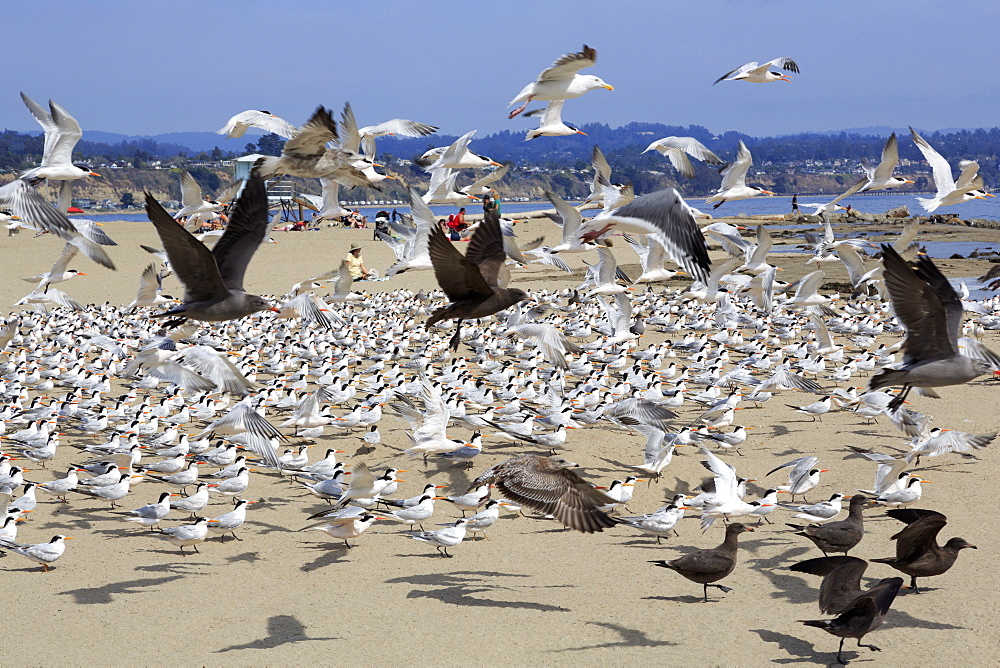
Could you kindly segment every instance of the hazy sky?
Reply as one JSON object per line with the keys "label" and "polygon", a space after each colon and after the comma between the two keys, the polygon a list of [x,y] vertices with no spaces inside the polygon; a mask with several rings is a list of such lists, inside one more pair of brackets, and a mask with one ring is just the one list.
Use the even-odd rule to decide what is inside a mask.
{"label": "hazy sky", "polygon": [[[83,128],[130,134],[216,130],[230,115],[248,108],[267,109],[298,125],[321,103],[338,109],[349,99],[362,126],[398,116],[438,125],[448,134],[526,129],[534,120],[506,120],[506,103],[557,57],[589,43],[598,51],[598,64],[589,70],[614,86],[614,91],[597,90],[567,103],[563,118],[571,123],[649,121],[768,135],[878,125],[926,128],[998,126],[1000,2],[923,0],[749,1],[444,1],[297,1],[265,2],[49,0],[5,3],[3,48],[6,55],[0,109],[0,127],[19,130],[38,129],[17,94],[22,90],[37,100],[55,99],[77,117]],[[711,83],[727,71],[751,60],[764,61],[781,56],[793,57],[802,69],[788,84]]]}

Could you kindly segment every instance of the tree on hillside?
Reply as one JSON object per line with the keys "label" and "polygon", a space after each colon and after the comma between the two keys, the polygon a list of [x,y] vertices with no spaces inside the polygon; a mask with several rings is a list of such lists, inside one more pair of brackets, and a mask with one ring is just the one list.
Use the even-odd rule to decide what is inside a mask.
{"label": "tree on hillside", "polygon": [[151,153],[143,149],[136,149],[133,155],[132,164],[133,168],[146,168],[148,163],[153,157]]}
{"label": "tree on hillside", "polygon": [[274,133],[268,133],[260,138],[257,143],[257,152],[267,155],[280,156],[284,146],[285,140]]}
{"label": "tree on hillside", "polygon": [[134,208],[136,203],[133,193],[127,191],[122,194],[120,198],[120,202],[123,208]]}

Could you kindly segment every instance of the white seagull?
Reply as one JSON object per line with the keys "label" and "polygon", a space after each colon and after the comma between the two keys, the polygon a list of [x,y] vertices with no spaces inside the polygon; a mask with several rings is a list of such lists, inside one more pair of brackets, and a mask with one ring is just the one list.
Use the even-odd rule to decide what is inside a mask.
{"label": "white seagull", "polygon": [[771,71],[769,67],[774,66],[793,73],[799,74],[799,68],[795,61],[787,57],[782,57],[760,64],[755,61],[743,65],[723,75],[712,84],[714,85],[722,81],[744,81],[754,83],[764,83],[776,81],[791,81],[788,76],[780,73]]}
{"label": "white seagull", "polygon": [[276,134],[287,139],[293,138],[298,129],[283,119],[266,110],[246,110],[231,117],[223,127],[217,130],[217,134],[225,135],[231,138],[238,138],[243,136],[247,129],[252,127],[264,130],[267,132]]}
{"label": "white seagull", "polygon": [[64,181],[72,181],[87,176],[102,176],[95,172],[72,165],[72,152],[82,136],[82,131],[78,122],[63,108],[52,100],[49,101],[49,112],[22,92],[21,96],[23,101],[44,131],[44,141],[43,156],[40,165],[24,173],[21,178],[30,180],[45,179]]}
{"label": "white seagull", "polygon": [[721,165],[725,162],[701,143],[692,137],[684,137],[668,136],[651,143],[642,153],[656,150],[669,159],[674,168],[687,178],[695,178],[695,172],[688,155],[710,164]]}
{"label": "white seagull", "polygon": [[713,209],[717,208],[726,201],[750,198],[762,194],[774,195],[775,193],[758,187],[747,186],[745,182],[747,173],[752,164],[752,155],[741,139],[736,160],[726,165],[721,171],[723,178],[722,184],[715,194],[706,199],[705,203],[715,202]]}
{"label": "white seagull", "polygon": [[562,119],[562,109],[566,100],[552,100],[544,109],[528,112],[525,117],[541,115],[539,127],[528,131],[525,138],[526,141],[542,136],[566,136],[575,134],[586,135],[586,133],[571,125],[565,123]]}
{"label": "white seagull", "polygon": [[508,117],[513,118],[523,111],[529,102],[536,100],[552,101],[569,99],[579,97],[588,92],[600,88],[613,90],[612,86],[595,76],[578,74],[579,70],[593,66],[596,61],[596,50],[584,44],[582,52],[566,54],[557,59],[551,66],[540,73],[535,81],[525,86],[521,91],[507,106],[523,101],[524,104],[510,112]]}
{"label": "white seagull", "polygon": [[954,205],[976,199],[982,199],[986,196],[993,196],[982,191],[983,179],[978,175],[979,165],[976,161],[962,160],[959,164],[962,171],[957,181],[953,179],[951,167],[947,160],[931,147],[929,143],[910,127],[913,140],[931,167],[937,192],[934,198],[916,198],[922,207],[930,214],[942,206]]}

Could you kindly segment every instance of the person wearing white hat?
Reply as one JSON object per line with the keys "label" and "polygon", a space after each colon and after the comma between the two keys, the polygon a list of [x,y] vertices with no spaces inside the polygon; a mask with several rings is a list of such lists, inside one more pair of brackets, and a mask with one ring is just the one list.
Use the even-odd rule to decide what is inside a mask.
{"label": "person wearing white hat", "polygon": [[352,243],[347,257],[348,268],[353,280],[364,280],[371,274],[364,264],[361,254],[362,246],[356,243]]}

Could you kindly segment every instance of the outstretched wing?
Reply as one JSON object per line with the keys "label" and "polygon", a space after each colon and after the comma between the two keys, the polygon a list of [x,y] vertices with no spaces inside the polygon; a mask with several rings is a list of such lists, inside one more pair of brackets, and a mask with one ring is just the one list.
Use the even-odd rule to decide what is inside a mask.
{"label": "outstretched wing", "polygon": [[[268,202],[264,181],[258,174],[253,174],[248,180],[243,192],[232,213],[225,232],[211,252],[218,266],[219,272],[227,288],[233,290],[243,290],[243,281],[246,269],[253,255],[267,234],[268,218]],[[171,264],[176,268],[176,262]]]}

